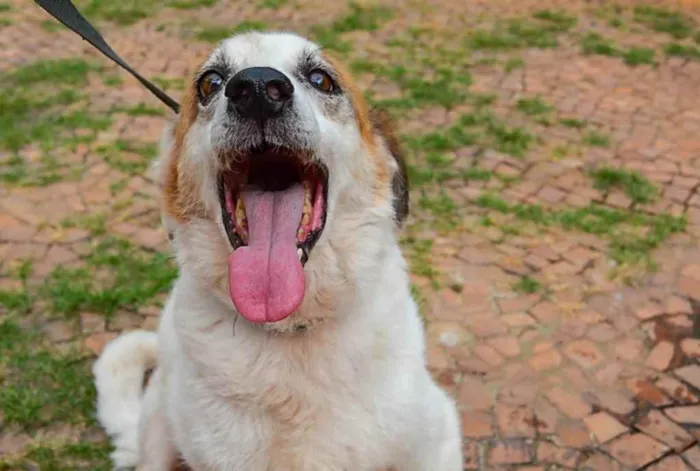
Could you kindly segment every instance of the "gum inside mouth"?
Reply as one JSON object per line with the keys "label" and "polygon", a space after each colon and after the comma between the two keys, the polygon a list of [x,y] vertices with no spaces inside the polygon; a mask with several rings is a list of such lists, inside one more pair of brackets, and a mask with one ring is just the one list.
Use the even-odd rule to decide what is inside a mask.
{"label": "gum inside mouth", "polygon": [[252,150],[244,156],[236,155],[230,170],[222,173],[219,184],[223,221],[233,252],[229,257],[229,286],[233,303],[242,315],[253,322],[275,322],[288,316],[297,308],[303,299],[305,284],[303,268],[324,227],[326,218],[327,173],[323,167],[310,162],[308,156],[285,149],[262,148]]}

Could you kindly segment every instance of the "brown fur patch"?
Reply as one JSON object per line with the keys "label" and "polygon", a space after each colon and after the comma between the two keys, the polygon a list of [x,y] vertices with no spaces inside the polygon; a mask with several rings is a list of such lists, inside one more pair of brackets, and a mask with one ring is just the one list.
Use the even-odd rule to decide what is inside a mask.
{"label": "brown fur patch", "polygon": [[192,178],[182,171],[181,165],[185,139],[190,128],[196,119],[198,112],[198,99],[194,82],[192,82],[186,92],[174,133],[174,143],[165,163],[164,167],[164,202],[166,212],[180,222],[187,222],[193,215],[203,213],[202,205],[197,195],[196,185]]}
{"label": "brown fur patch", "polygon": [[391,155],[395,160],[398,168],[392,179],[392,190],[394,198],[394,205],[395,216],[398,224],[401,225],[409,213],[409,185],[406,164],[404,156],[390,116],[385,110],[375,107],[370,112],[370,119],[375,133],[383,137],[386,144]]}
{"label": "brown fur patch", "polygon": [[[341,88],[347,91],[353,107],[361,136],[373,158],[376,170],[374,189],[375,198],[383,201],[386,197],[385,191],[391,178],[391,188],[395,199],[394,206],[397,221],[400,225],[408,214],[408,185],[404,159],[389,116],[385,111],[378,109],[370,109],[363,95],[356,85],[345,67],[338,61],[324,52],[324,57],[336,71]],[[397,174],[391,176],[387,163],[378,151],[377,134],[381,135],[385,140],[392,156],[396,161],[399,167]]]}
{"label": "brown fur patch", "polygon": [[375,136],[374,135],[372,125],[369,118],[369,108],[363,95],[356,85],[350,74],[342,63],[333,57],[324,52],[323,57],[335,70],[340,87],[347,92],[351,100],[362,139],[370,150],[374,150],[376,146]]}

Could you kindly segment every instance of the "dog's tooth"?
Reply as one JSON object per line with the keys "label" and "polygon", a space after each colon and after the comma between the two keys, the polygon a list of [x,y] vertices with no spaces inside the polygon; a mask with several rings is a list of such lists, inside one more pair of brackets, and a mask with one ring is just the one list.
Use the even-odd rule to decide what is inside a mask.
{"label": "dog's tooth", "polygon": [[305,236],[305,232],[304,229],[299,228],[297,234],[297,239],[303,241]]}
{"label": "dog's tooth", "polygon": [[306,226],[310,223],[310,214],[306,212],[303,214],[302,223],[305,227]]}
{"label": "dog's tooth", "polygon": [[236,217],[237,221],[243,221],[246,219],[246,215],[245,206],[243,200],[243,198],[238,198],[236,206]]}
{"label": "dog's tooth", "polygon": [[302,248],[298,248],[297,250],[297,254],[300,261],[301,260],[303,256],[303,250]]}

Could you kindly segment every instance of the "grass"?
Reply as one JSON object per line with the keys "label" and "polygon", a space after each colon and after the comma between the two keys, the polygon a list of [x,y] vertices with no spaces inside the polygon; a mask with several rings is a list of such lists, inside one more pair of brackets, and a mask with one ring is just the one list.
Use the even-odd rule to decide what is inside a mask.
{"label": "grass", "polygon": [[678,43],[670,43],[665,46],[664,51],[666,55],[673,57],[680,57],[686,59],[696,60],[700,60],[700,48],[694,46],[686,45]]}
{"label": "grass", "polygon": [[509,127],[488,113],[477,113],[462,115],[457,124],[449,128],[416,137],[410,137],[405,140],[408,147],[415,150],[426,151],[441,151],[456,150],[461,147],[478,144],[486,147],[490,147],[516,157],[523,157],[535,138],[521,127]]}
{"label": "grass", "polygon": [[342,34],[354,31],[375,31],[392,18],[393,18],[393,11],[386,7],[377,4],[369,5],[362,5],[358,3],[352,2],[349,5],[349,12],[345,15],[337,19],[329,25],[316,25],[311,29],[312,37],[323,46],[328,49],[344,55],[350,52],[351,48],[350,44],[342,38]]}
{"label": "grass", "polygon": [[642,47],[633,47],[628,50],[622,55],[624,62],[628,65],[632,66],[636,66],[644,64],[651,65],[655,64],[655,50],[650,48]]}
{"label": "grass", "polygon": [[542,290],[542,286],[539,281],[529,276],[523,276],[512,286],[513,290],[521,293],[532,294]]}
{"label": "grass", "polygon": [[56,444],[52,443],[32,445],[22,457],[6,460],[0,460],[0,471],[7,471],[19,469],[36,469],[56,471],[108,471],[112,469],[109,458],[110,448],[109,444],[103,443],[94,443],[86,441],[81,442]]}
{"label": "grass", "polygon": [[541,48],[553,48],[558,46],[557,34],[562,31],[561,26],[550,21],[545,21],[526,19],[511,19],[503,23],[498,23],[490,30],[475,30],[468,39],[468,47],[477,50],[505,50],[530,47]]}
{"label": "grass", "polygon": [[653,215],[632,211],[624,211],[593,204],[582,208],[555,210],[546,209],[539,205],[519,203],[511,204],[492,193],[483,193],[476,201],[476,206],[512,216],[519,221],[528,222],[540,227],[557,227],[567,230],[576,230],[598,236],[608,240],[609,244],[609,255],[619,267],[626,266],[640,266],[646,269],[655,269],[655,264],[651,257],[651,251],[659,246],[661,242],[671,235],[685,230],[688,221],[683,217],[677,217],[666,214]]}
{"label": "grass", "polygon": [[591,32],[582,39],[581,43],[583,54],[592,55],[619,56],[620,51],[616,44],[611,40],[605,38],[598,33]]}
{"label": "grass", "polygon": [[407,254],[410,265],[411,272],[417,276],[424,277],[430,280],[434,288],[438,288],[438,277],[439,273],[434,267],[432,259],[432,248],[433,244],[432,240],[422,239],[410,235],[402,239],[402,244]]}
{"label": "grass", "polygon": [[259,3],[262,8],[272,9],[276,9],[286,5],[289,3],[289,0],[263,0]]}
{"label": "grass", "polygon": [[533,14],[534,18],[541,20],[550,24],[552,29],[559,31],[567,31],[574,27],[577,23],[577,19],[563,12],[544,9],[538,11]]}
{"label": "grass", "polygon": [[122,172],[133,175],[142,175],[146,171],[157,154],[157,145],[150,143],[147,144],[124,140],[117,140],[113,146],[101,146],[96,150],[104,156],[106,162],[113,168]]}
{"label": "grass", "polygon": [[504,66],[504,69],[506,73],[510,73],[514,70],[524,67],[524,61],[520,58],[514,58],[507,60]]}
{"label": "grass", "polygon": [[[0,180],[7,184],[30,186],[47,184],[59,180],[72,171],[60,159],[61,152],[71,152],[79,143],[92,141],[98,131],[106,129],[112,120],[103,114],[96,116],[86,111],[87,99],[77,91],[88,83],[88,75],[96,68],[86,61],[78,59],[58,59],[54,60],[41,60],[0,75],[0,149],[10,153],[11,157],[0,169]],[[19,155],[19,151],[29,144],[34,144],[40,151],[39,159],[31,164]]]}
{"label": "grass", "polygon": [[547,114],[553,110],[552,106],[548,104],[539,95],[533,98],[522,98],[518,100],[516,105],[519,111],[529,116],[539,116]]}
{"label": "grass", "polygon": [[163,1],[151,0],[131,0],[117,1],[93,0],[81,0],[75,2],[77,7],[85,17],[91,20],[103,20],[111,22],[124,26],[128,26],[153,15],[161,8],[166,7],[183,10],[188,10],[213,6],[217,0],[167,0]]}
{"label": "grass", "polygon": [[613,188],[619,188],[623,190],[627,197],[635,203],[643,204],[650,203],[655,199],[658,194],[657,188],[646,178],[636,171],[631,171],[623,169],[610,167],[601,167],[590,172],[590,175],[594,182],[594,187],[602,191],[608,191]]}
{"label": "grass", "polygon": [[597,131],[589,131],[583,138],[583,143],[590,146],[594,147],[598,147],[605,148],[610,147],[610,138],[608,135],[601,133]]}
{"label": "grass", "polygon": [[560,124],[566,127],[574,129],[581,129],[585,127],[586,123],[583,121],[578,119],[572,118],[560,118],[559,121]]}
{"label": "grass", "polygon": [[3,374],[3,387],[0,391],[0,407],[5,425],[18,427],[26,431],[30,431],[55,423],[65,423],[75,425],[94,425],[93,409],[96,398],[89,366],[77,352],[60,353],[41,347],[41,339],[35,334],[23,331],[16,323],[6,319],[0,323],[0,363]]}
{"label": "grass", "polygon": [[108,316],[120,309],[134,309],[149,303],[159,294],[167,291],[176,276],[176,269],[170,257],[165,254],[147,252],[139,249],[124,239],[108,238],[96,244],[94,250],[85,258],[85,267],[58,267],[49,274],[40,290],[39,296],[45,301],[52,313],[70,317],[86,311],[100,313]]}
{"label": "grass", "polygon": [[234,35],[237,34],[253,31],[261,31],[267,29],[267,24],[261,21],[247,20],[241,22],[234,27],[229,27],[211,26],[199,28],[195,33],[195,38],[201,41],[213,43],[217,43]]}
{"label": "grass", "polygon": [[423,194],[417,203],[420,208],[429,212],[434,216],[434,227],[441,231],[449,231],[454,229],[459,226],[458,207],[454,200],[441,190],[436,196],[430,196]]}
{"label": "grass", "polygon": [[655,31],[666,33],[677,39],[683,39],[691,36],[696,25],[694,20],[680,12],[676,11],[672,11],[662,7],[643,5],[634,8],[634,20],[648,26]]}

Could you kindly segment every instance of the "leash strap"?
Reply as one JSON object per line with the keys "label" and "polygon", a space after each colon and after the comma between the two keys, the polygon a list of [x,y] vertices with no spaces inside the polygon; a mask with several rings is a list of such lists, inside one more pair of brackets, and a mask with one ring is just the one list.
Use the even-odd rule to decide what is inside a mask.
{"label": "leash strap", "polygon": [[178,113],[180,108],[179,104],[153,83],[140,75],[118,56],[94,27],[83,17],[70,0],[35,0],[37,4],[51,15],[80,36],[103,54],[133,75],[140,82],[159,99],[176,113]]}

